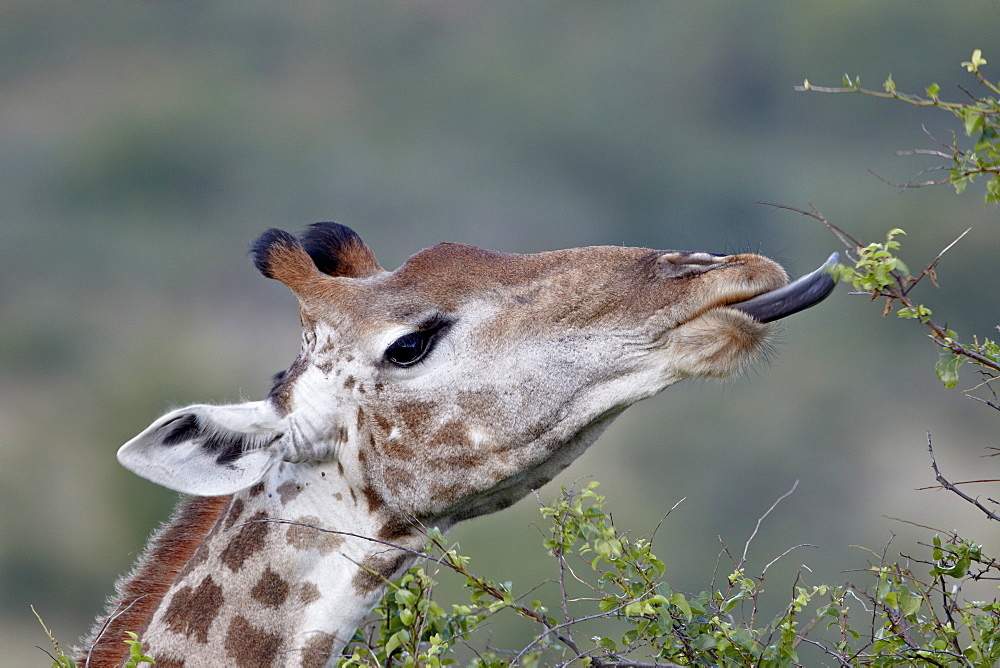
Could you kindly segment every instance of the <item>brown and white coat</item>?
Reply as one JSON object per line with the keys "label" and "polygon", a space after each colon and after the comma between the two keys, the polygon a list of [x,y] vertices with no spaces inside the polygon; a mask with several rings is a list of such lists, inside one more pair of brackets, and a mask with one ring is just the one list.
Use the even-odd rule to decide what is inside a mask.
{"label": "brown and white coat", "polygon": [[446,530],[456,522],[507,507],[561,472],[628,406],[690,376],[726,377],[741,370],[765,348],[770,326],[732,305],[786,286],[786,272],[766,257],[612,247],[581,248],[529,255],[513,255],[445,243],[417,253],[395,272],[385,272],[359,237],[346,227],[326,222],[309,227],[300,239],[279,230],[266,231],[251,247],[259,271],[288,285],[301,303],[302,351],[264,400],[225,406],[194,405],[165,415],[119,450],[121,463],[141,475],[186,494],[173,519],[155,537],[82,648],[81,666],[119,665],[125,659],[124,631],[137,631],[159,666],[330,666],[387,585],[413,561],[406,549],[420,549],[426,526]]}

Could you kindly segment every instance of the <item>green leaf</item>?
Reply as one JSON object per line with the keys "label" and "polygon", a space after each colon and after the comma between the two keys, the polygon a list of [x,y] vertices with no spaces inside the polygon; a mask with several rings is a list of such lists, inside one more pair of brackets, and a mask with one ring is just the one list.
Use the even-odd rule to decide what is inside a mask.
{"label": "green leaf", "polygon": [[982,131],[983,128],[984,118],[982,114],[974,110],[969,109],[963,115],[965,134],[970,137],[976,133]]}
{"label": "green leaf", "polygon": [[934,100],[937,100],[939,95],[940,87],[937,83],[933,83],[926,88],[926,92],[929,97]]}
{"label": "green leaf", "polygon": [[983,58],[981,49],[975,49],[972,54],[970,61],[964,61],[960,64],[966,68],[968,72],[978,72],[978,68],[982,65],[987,64],[987,61]]}
{"label": "green leaf", "polygon": [[909,595],[905,595],[902,600],[902,611],[905,616],[911,616],[916,614],[919,610],[923,601],[919,596]]}
{"label": "green leaf", "polygon": [[685,616],[686,620],[690,622],[693,616],[691,608],[683,594],[679,593],[675,593],[669,598],[669,603],[679,608]]}
{"label": "green leaf", "polygon": [[402,630],[392,635],[386,642],[384,650],[386,655],[390,655],[403,644],[409,641],[410,637],[408,630]]}
{"label": "green leaf", "polygon": [[945,388],[951,389],[957,386],[959,377],[959,368],[962,362],[962,358],[950,352],[943,352],[935,365],[935,372],[939,380],[944,384]]}

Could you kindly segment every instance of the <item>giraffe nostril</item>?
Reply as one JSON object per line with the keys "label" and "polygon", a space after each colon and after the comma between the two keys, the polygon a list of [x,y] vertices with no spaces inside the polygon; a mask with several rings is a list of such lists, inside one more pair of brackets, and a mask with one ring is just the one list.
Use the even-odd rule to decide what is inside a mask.
{"label": "giraffe nostril", "polygon": [[657,272],[663,277],[672,278],[681,278],[701,274],[722,265],[721,257],[710,253],[698,252],[670,251],[659,256],[656,261]]}
{"label": "giraffe nostril", "polygon": [[688,265],[705,266],[718,264],[724,255],[706,252],[696,251],[667,251],[660,255],[658,259],[659,263],[665,263],[677,265]]}

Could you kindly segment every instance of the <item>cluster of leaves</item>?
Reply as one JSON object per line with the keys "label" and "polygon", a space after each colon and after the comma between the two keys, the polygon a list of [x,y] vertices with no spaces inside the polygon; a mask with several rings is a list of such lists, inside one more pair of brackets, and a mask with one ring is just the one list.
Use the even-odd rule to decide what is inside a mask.
{"label": "cluster of leaves", "polygon": [[[814,207],[809,211],[778,205],[819,220],[843,241],[853,265],[839,264],[831,270],[836,279],[852,284],[856,294],[868,295],[872,299],[885,298],[883,317],[896,308],[897,317],[915,320],[929,329],[929,338],[942,349],[935,367],[936,376],[949,388],[957,387],[959,379],[959,371],[963,364],[971,364],[982,378],[980,386],[990,387],[990,383],[1000,377],[1000,345],[993,339],[973,335],[971,340],[961,341],[955,331],[932,320],[932,309],[914,299],[912,292],[925,277],[937,286],[936,268],[943,255],[970,231],[967,230],[938,254],[917,276],[912,275],[907,265],[897,254],[901,247],[898,237],[906,234],[904,230],[897,228],[888,231],[884,242],[875,242],[865,245],[831,223]],[[979,399],[994,408],[1000,408],[999,404]]]}
{"label": "cluster of leaves", "polygon": [[[887,298],[882,315],[887,315],[896,307],[899,318],[914,319],[930,329],[930,338],[942,349],[935,370],[938,377],[948,388],[956,387],[959,381],[959,370],[965,364],[971,364],[983,379],[980,385],[988,387],[1000,374],[1000,345],[992,338],[975,336],[962,342],[955,331],[935,322],[930,308],[913,300],[911,293],[925,277],[937,286],[936,268],[943,255],[969,231],[965,232],[943,250],[915,277],[897,254],[900,248],[898,237],[906,234],[901,228],[889,231],[884,242],[863,244],[827,221],[815,207],[808,211],[781,206],[818,219],[843,241],[854,266],[840,265],[834,270],[839,279],[852,283],[857,293],[869,295],[872,299]],[[953,132],[951,145],[938,142],[941,150],[918,150],[902,153],[924,153],[946,158],[952,162],[948,179],[905,185],[915,187],[951,182],[960,194],[979,174],[988,176],[985,203],[1000,203],[1000,87],[985,78],[980,70],[987,63],[980,49],[975,49],[969,61],[960,64],[975,77],[987,93],[977,97],[962,87],[969,100],[961,103],[947,102],[940,98],[940,85],[932,84],[926,88],[926,97],[901,93],[890,75],[884,83],[884,92],[862,89],[859,77],[844,76],[844,87],[834,88],[814,86],[807,80],[795,90],[835,93],[860,93],[875,97],[896,99],[918,106],[929,106],[947,110],[962,121],[965,135],[975,140],[973,146],[965,150],[959,148],[957,133]],[[1000,404],[985,400],[989,406],[1000,409]]]}
{"label": "cluster of leaves", "polygon": [[952,183],[957,193],[961,193],[982,174],[986,179],[985,203],[1000,203],[1000,86],[986,79],[979,69],[987,63],[980,49],[975,49],[970,60],[960,64],[975,77],[985,93],[977,96],[965,88],[960,88],[968,99],[964,102],[951,102],[940,99],[940,86],[934,83],[926,87],[924,96],[900,92],[890,74],[883,84],[883,92],[861,88],[860,77],[844,76],[843,87],[815,87],[807,80],[796,90],[836,93],[859,93],[871,96],[895,99],[917,106],[935,107],[949,112],[961,120],[965,136],[974,140],[971,146],[961,149],[956,132],[949,143],[934,140],[938,148],[930,150],[916,150],[905,153],[928,154],[946,159],[950,164],[946,179],[907,184],[902,187],[915,187],[945,183]]}
{"label": "cluster of leaves", "polygon": [[[617,530],[594,481],[578,492],[565,489],[553,504],[541,508],[551,527],[543,546],[557,564],[558,595],[548,606],[537,600],[528,604],[512,594],[512,584],[498,585],[468,572],[469,559],[443,546],[440,535],[430,535],[428,555],[391,588],[377,609],[373,623],[358,633],[342,666],[438,666],[458,663],[459,649],[472,654],[466,665],[483,667],[556,665],[609,666],[795,666],[804,663],[799,653],[807,646],[844,666],[954,665],[984,667],[1000,662],[1000,604],[962,601],[958,596],[966,582],[997,578],[1000,565],[985,556],[980,546],[955,535],[934,537],[928,560],[908,559],[906,564],[892,563],[878,553],[865,570],[870,581],[864,588],[855,584],[806,586],[797,581],[791,600],[775,615],[765,619],[757,607],[766,569],[756,578],[746,575],[746,553],[722,585],[694,595],[674,591],[663,578],[665,566],[651,551],[654,536],[634,538]],[[534,639],[519,651],[473,648],[492,615],[512,613],[535,625]],[[471,605],[452,605],[450,613],[433,600],[433,586],[443,567],[464,577]],[[602,632],[615,622],[624,626],[619,634],[584,635],[579,629],[590,620],[600,620]],[[927,574],[920,578],[908,565],[910,561],[925,565]],[[584,588],[585,595],[570,595],[568,581]]]}
{"label": "cluster of leaves", "polygon": [[869,295],[873,298],[886,297],[884,314],[888,314],[896,303],[899,307],[896,312],[899,317],[918,321],[930,329],[930,338],[941,347],[941,354],[935,368],[938,377],[949,389],[958,385],[959,370],[964,361],[973,364],[988,384],[1000,375],[1000,347],[994,340],[973,336],[971,341],[961,342],[955,331],[935,323],[931,318],[932,309],[912,299],[911,291],[926,276],[936,285],[935,268],[946,248],[917,276],[911,275],[906,265],[895,253],[901,248],[897,237],[906,233],[898,228],[888,232],[885,242],[873,243],[863,246],[854,241],[854,250],[857,254],[854,267],[841,265],[838,269],[841,278],[852,283],[856,291]]}
{"label": "cluster of leaves", "polygon": [[430,596],[436,580],[428,572],[429,562],[412,568],[398,581],[392,584],[375,612],[378,622],[369,627],[367,637],[359,636],[350,658],[341,661],[340,666],[383,666],[387,665],[440,667],[454,662],[449,657],[457,640],[466,636],[489,614],[489,609],[464,605],[453,605],[449,613]]}
{"label": "cluster of leaves", "polygon": [[[1000,663],[1000,603],[966,602],[958,596],[968,582],[1000,579],[1000,564],[984,555],[982,547],[956,535],[934,536],[928,561],[906,557],[907,564],[889,563],[883,550],[864,570],[869,574],[869,585],[808,586],[796,581],[792,598],[777,614],[765,619],[758,607],[769,563],[756,578],[746,575],[746,555],[751,538],[723,584],[694,595],[674,591],[664,579],[665,565],[651,550],[655,534],[637,538],[617,530],[594,481],[578,492],[565,489],[551,505],[540,508],[551,529],[543,547],[557,564],[559,594],[550,606],[514,595],[512,583],[497,584],[469,572],[469,559],[444,544],[440,532],[429,531],[425,557],[390,588],[374,612],[372,622],[358,631],[339,667],[440,666],[457,664],[461,650],[470,656],[464,663],[479,668],[552,665],[611,666],[799,666],[803,647],[811,647],[844,666],[952,665],[982,668]],[[532,623],[534,639],[517,651],[473,647],[486,636],[488,621],[495,615],[512,613]],[[437,577],[450,571],[463,577],[470,602],[451,605],[448,611],[433,598]],[[130,632],[128,668],[156,662],[144,653],[136,635]],[[55,651],[52,668],[77,668],[73,659],[66,655],[42,622]],[[603,632],[616,622],[622,631],[583,637],[582,624],[599,619]],[[927,574],[920,579],[908,565],[910,561],[925,565]],[[568,580],[584,587],[586,595],[569,595]]]}
{"label": "cluster of leaves", "polygon": [[[46,652],[52,660],[52,668],[78,668],[78,664],[72,656],[66,654],[52,633],[32,605],[32,611],[39,622],[53,647],[54,654]],[[129,658],[123,663],[123,668],[136,668],[142,664],[156,664],[155,659],[143,653],[142,644],[135,632],[126,632],[130,639],[123,642],[129,646]]]}

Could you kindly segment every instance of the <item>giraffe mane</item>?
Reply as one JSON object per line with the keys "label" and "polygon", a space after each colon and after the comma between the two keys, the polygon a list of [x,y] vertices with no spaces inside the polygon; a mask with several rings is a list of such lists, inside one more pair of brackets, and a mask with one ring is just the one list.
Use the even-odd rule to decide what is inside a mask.
{"label": "giraffe mane", "polygon": [[77,665],[82,667],[120,666],[128,657],[127,630],[141,635],[151,615],[198,547],[211,530],[230,501],[231,496],[215,497],[184,497],[176,507],[171,518],[156,530],[132,570],[115,583],[116,593],[108,599],[105,614],[98,618],[90,634],[77,649]]}

